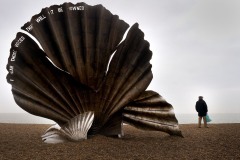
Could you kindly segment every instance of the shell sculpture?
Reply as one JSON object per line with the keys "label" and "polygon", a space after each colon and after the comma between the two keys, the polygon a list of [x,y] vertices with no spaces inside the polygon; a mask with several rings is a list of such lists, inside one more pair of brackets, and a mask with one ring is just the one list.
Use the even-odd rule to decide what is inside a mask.
{"label": "shell sculpture", "polygon": [[[123,136],[122,127],[123,123],[129,124],[139,128],[166,132],[171,135],[183,136],[182,135],[173,111],[173,107],[168,103],[157,93],[153,91],[145,91],[153,78],[150,61],[153,53],[149,50],[149,44],[144,38],[144,34],[138,27],[137,23],[130,28],[124,40],[122,40],[125,33],[129,26],[126,22],[120,20],[118,16],[113,14],[101,5],[90,6],[85,3],[65,3],[61,5],[54,5],[44,9],[38,14],[33,16],[22,28],[26,33],[21,32],[17,33],[16,38],[12,41],[7,67],[8,72],[7,80],[12,86],[12,92],[16,103],[24,110],[34,115],[44,117],[54,121],[58,124],[53,126],[46,131],[42,138],[45,142],[52,143],[57,143],[69,140],[74,141],[78,141],[86,138],[91,135],[101,134],[108,136]],[[34,36],[39,43],[40,46],[32,39],[30,35]]]}

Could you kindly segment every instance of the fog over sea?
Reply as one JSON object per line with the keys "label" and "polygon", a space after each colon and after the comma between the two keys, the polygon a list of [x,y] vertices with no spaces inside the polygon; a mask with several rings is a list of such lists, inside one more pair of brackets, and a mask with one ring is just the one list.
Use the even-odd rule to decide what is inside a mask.
{"label": "fog over sea", "polygon": [[[48,119],[36,116],[26,113],[0,113],[0,123],[13,123],[32,124],[55,124],[55,122]],[[223,123],[240,123],[240,113],[229,113],[225,114],[221,113],[217,114],[218,113],[210,114],[209,112],[209,115],[212,120],[210,123],[214,124]],[[176,114],[176,118],[178,119],[179,124],[190,124],[197,123],[198,118],[197,113],[193,114]]]}

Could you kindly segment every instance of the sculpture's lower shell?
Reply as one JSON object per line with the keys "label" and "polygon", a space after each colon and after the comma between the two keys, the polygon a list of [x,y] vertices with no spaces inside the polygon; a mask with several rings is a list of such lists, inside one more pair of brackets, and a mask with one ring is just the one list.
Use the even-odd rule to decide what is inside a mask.
{"label": "sculpture's lower shell", "polygon": [[59,143],[64,142],[68,140],[73,141],[79,141],[85,139],[87,139],[87,134],[93,122],[94,117],[94,113],[92,112],[86,112],[84,113],[79,115],[70,120],[70,121],[61,127],[57,125],[55,125],[49,128],[42,137],[42,140],[47,143]]}

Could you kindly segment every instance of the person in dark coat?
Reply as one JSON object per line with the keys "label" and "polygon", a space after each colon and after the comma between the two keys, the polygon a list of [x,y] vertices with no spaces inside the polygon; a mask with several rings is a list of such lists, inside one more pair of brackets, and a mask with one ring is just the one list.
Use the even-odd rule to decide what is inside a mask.
{"label": "person in dark coat", "polygon": [[201,128],[201,122],[203,118],[204,123],[204,127],[208,128],[206,120],[206,116],[208,111],[208,108],[206,102],[204,101],[202,96],[199,96],[199,99],[196,103],[196,107],[195,105],[196,110],[198,113],[199,118],[198,121],[198,127]]}

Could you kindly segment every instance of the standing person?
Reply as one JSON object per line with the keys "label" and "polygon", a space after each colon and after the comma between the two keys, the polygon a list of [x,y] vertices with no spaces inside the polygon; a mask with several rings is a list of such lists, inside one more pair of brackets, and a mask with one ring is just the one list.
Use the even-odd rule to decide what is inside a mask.
{"label": "standing person", "polygon": [[206,120],[206,115],[208,111],[207,105],[205,101],[204,101],[202,96],[199,96],[199,99],[196,103],[196,107],[195,105],[196,110],[198,113],[199,118],[198,121],[198,127],[201,128],[201,122],[203,118],[204,123],[204,127],[207,128],[208,128]]}

